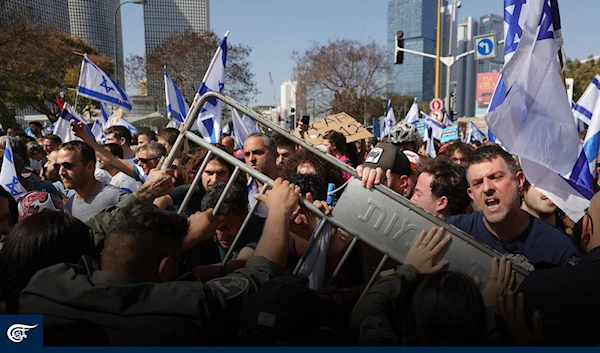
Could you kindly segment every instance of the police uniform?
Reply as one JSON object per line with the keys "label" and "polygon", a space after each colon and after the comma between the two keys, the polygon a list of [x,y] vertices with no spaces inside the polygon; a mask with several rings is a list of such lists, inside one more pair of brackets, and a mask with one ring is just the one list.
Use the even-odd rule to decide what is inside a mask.
{"label": "police uniform", "polygon": [[[263,257],[253,257],[247,263],[245,268],[239,269],[225,277],[212,280],[208,282],[186,281],[159,283],[143,282],[121,274],[93,270],[90,265],[58,264],[37,272],[20,295],[19,314],[44,314],[44,331],[59,332],[62,338],[60,344],[85,341],[80,335],[89,335],[89,342],[101,345],[195,345],[232,344],[231,337],[237,337],[236,320],[241,304],[265,282],[283,273],[280,267]],[[70,330],[75,327],[86,327],[76,331],[70,336]]]}
{"label": "police uniform", "polygon": [[[359,340],[359,345],[403,345],[407,343],[404,330],[398,324],[405,320],[410,302],[410,296],[419,284],[421,275],[416,268],[411,265],[402,265],[397,267],[395,272],[376,281],[366,294],[358,303],[353,313],[350,325],[351,331]],[[486,342],[491,345],[497,345],[501,343],[501,339],[495,320],[496,305],[486,307],[488,320],[486,331]]]}

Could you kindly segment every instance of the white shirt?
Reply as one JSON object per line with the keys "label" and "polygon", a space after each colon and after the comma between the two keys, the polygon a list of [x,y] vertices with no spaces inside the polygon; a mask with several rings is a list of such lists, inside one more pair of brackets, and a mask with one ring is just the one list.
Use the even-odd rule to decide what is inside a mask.
{"label": "white shirt", "polygon": [[[251,178],[248,183],[247,189],[248,191],[248,200],[250,207],[253,207],[254,203],[259,202],[253,196],[260,193],[260,191],[254,178]],[[263,218],[267,218],[268,214],[268,208],[264,203],[260,202],[255,211],[255,214]]]}
{"label": "white shirt", "polygon": [[133,178],[122,172],[118,172],[120,173],[115,174],[110,181],[110,184],[114,186],[122,189],[127,192],[132,193],[139,189],[141,187],[141,183],[137,181]]}

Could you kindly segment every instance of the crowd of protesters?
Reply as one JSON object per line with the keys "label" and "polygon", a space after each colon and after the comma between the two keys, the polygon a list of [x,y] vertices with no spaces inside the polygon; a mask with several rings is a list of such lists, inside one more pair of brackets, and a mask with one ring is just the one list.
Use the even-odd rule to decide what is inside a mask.
{"label": "crowd of protesters", "polygon": [[[133,136],[127,128],[118,125],[105,130],[106,144],[98,144],[81,123],[70,126],[80,141],[63,142],[56,135],[44,135],[40,124],[32,123],[27,134],[10,129],[0,140],[1,151],[11,145],[18,179],[28,192],[15,198],[0,187],[0,313],[43,315],[45,345],[467,345],[597,345],[600,341],[600,308],[593,299],[600,289],[594,270],[600,251],[600,227],[592,227],[600,222],[600,196],[594,197],[583,219],[574,223],[543,194],[526,180],[516,158],[494,143],[452,141],[436,146],[437,158],[424,155],[422,138],[414,126],[400,122],[382,142],[373,138],[349,142],[341,132],[329,131],[318,148],[357,170],[366,189],[380,183],[501,254],[492,260],[487,282],[448,270],[448,261],[442,257],[450,241],[443,228],[424,229],[411,246],[404,263],[395,263],[382,272],[363,297],[359,297],[382,255],[363,243],[353,249],[335,279],[331,277],[353,237],[333,226],[318,285],[310,285],[307,277],[292,275],[319,223],[319,218],[297,203],[302,195],[327,215],[335,208],[336,196],[327,192],[329,183],[340,189],[352,176],[277,133],[252,133],[237,151],[232,136],[223,136],[216,148],[243,161],[247,166],[275,180],[272,188],[236,169],[224,159],[188,141],[167,169],[159,166],[175,147],[178,129],[144,130]],[[513,262],[532,272],[517,287]]]}

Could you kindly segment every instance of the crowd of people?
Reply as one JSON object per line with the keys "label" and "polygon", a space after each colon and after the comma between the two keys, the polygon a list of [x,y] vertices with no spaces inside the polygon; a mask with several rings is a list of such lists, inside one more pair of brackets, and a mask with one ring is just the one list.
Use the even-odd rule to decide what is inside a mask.
{"label": "crowd of people", "polygon": [[[451,270],[443,255],[451,240],[443,228],[424,229],[411,246],[404,262],[387,265],[364,296],[360,296],[383,255],[364,243],[353,248],[336,277],[332,276],[354,237],[332,226],[325,251],[318,277],[301,270],[298,276],[292,274],[319,225],[319,218],[297,202],[302,196],[326,214],[331,213],[344,185],[352,176],[276,132],[251,134],[237,151],[232,136],[225,136],[214,146],[275,181],[272,188],[238,170],[224,159],[187,140],[167,169],[160,165],[174,148],[178,129],[143,130],[133,136],[127,128],[115,125],[105,130],[106,142],[101,146],[81,123],[70,123],[77,140],[65,142],[53,134],[44,135],[41,124],[32,123],[27,134],[10,129],[0,139],[0,149],[12,148],[17,178],[28,192],[15,197],[0,187],[0,313],[43,315],[45,345],[472,345],[597,345],[600,339],[594,332],[600,327],[600,309],[593,298],[600,289],[600,280],[595,278],[595,256],[600,254],[600,228],[592,226],[600,222],[600,196],[594,196],[584,218],[574,223],[526,179],[516,158],[494,143],[452,141],[436,146],[437,158],[425,156],[422,139],[414,125],[399,122],[381,142],[374,138],[348,142],[341,132],[329,131],[318,148],[358,171],[364,188],[383,185],[498,252],[485,282]],[[532,272],[517,286],[513,263]],[[330,184],[341,191],[327,192]]]}

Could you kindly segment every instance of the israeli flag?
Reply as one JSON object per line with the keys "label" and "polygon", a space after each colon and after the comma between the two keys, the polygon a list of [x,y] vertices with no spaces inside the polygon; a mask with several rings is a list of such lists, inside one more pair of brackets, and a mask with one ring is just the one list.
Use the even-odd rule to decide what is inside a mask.
{"label": "israeli flag", "polygon": [[492,132],[490,128],[488,127],[487,137],[488,141],[489,141],[493,143],[499,143],[498,139],[496,137]]}
{"label": "israeli flag", "polygon": [[78,115],[68,103],[65,103],[64,107],[59,118],[58,119],[55,124],[54,134],[60,137],[63,143],[68,142],[75,140],[79,141],[82,139],[77,138],[73,133],[70,126],[71,121],[84,123],[84,124],[88,131],[92,136],[95,136],[89,128],[84,122],[82,118]]}
{"label": "israeli flag", "polygon": [[104,129],[106,129],[107,128],[109,123],[109,119],[112,114],[111,112],[109,115],[109,111],[105,104],[102,102],[100,102],[101,114],[102,119],[101,124]]}
{"label": "israeli flag", "polygon": [[167,72],[166,65],[164,68],[165,92],[166,101],[167,109],[167,115],[170,120],[175,123],[173,127],[177,128],[185,119],[189,110],[189,107],[183,96]]}
{"label": "israeli flag", "polygon": [[253,133],[259,133],[258,128],[256,122],[251,118],[245,115],[241,119],[236,109],[232,108],[232,114],[233,132],[232,136],[235,142],[235,149],[237,150],[243,148],[243,144],[247,137]]}
{"label": "israeli flag", "polygon": [[225,124],[222,130],[222,134],[225,135],[227,135],[231,133],[231,131],[230,124]]}
{"label": "israeli flag", "polygon": [[466,141],[470,143],[474,141],[478,141],[483,142],[485,139],[485,134],[479,129],[475,123],[471,121],[469,128],[469,136]]}
{"label": "israeli flag", "polygon": [[[587,133],[584,140],[583,146],[583,150],[585,154],[586,158],[588,162],[588,166],[590,173],[593,178],[598,178],[596,163],[598,162],[597,157],[599,151],[600,145],[600,103],[595,103],[592,111],[591,120],[588,127]],[[589,105],[590,107],[593,105]]]}
{"label": "israeli flag", "polygon": [[104,144],[106,137],[104,133],[103,132],[103,128],[101,122],[97,119],[95,119],[94,123],[91,129],[92,134],[94,135],[97,142],[101,144]]}
{"label": "israeli flag", "polygon": [[562,43],[560,20],[557,0],[505,0],[505,65],[485,118],[488,126],[503,144],[507,151],[520,157],[523,171],[530,182],[575,221],[580,220],[589,204],[589,200],[593,195],[593,187],[587,159],[582,149],[566,92],[560,73],[557,55]]}
{"label": "israeli flag", "polygon": [[585,91],[582,95],[577,103],[573,103],[572,106],[573,115],[578,119],[590,126],[591,123],[593,112],[597,103],[600,99],[600,75],[596,75]]}
{"label": "israeli flag", "polygon": [[448,113],[446,112],[444,112],[444,114],[442,122],[445,126],[449,127],[453,125],[453,122],[450,117]]}
{"label": "israeli flag", "polygon": [[436,139],[441,140],[442,130],[446,128],[446,126],[440,123],[435,119],[429,116],[423,112],[421,110],[421,115],[424,120],[426,124],[426,128],[431,130],[431,136]]}
{"label": "israeli flag", "polygon": [[77,90],[79,95],[98,101],[108,103],[130,111],[132,107],[132,102],[127,94],[107,75],[84,55],[81,69],[79,82]]}
{"label": "israeli flag", "polygon": [[391,100],[388,100],[388,105],[386,113],[384,117],[383,122],[381,129],[381,136],[387,136],[390,134],[392,127],[396,124],[396,120],[394,114],[391,104]]}
{"label": "israeli flag", "polygon": [[412,124],[416,123],[419,121],[419,117],[418,102],[416,97],[415,96],[413,103],[406,116],[404,120],[404,122]]}
{"label": "israeli flag", "polygon": [[[224,87],[227,50],[227,37],[230,31],[227,31],[215,53],[204,78],[194,99],[196,104],[202,95],[209,92],[222,92]],[[213,143],[219,142],[221,131],[222,102],[216,98],[212,98],[205,103],[200,112],[198,118],[198,130],[206,141]]]}
{"label": "israeli flag", "polygon": [[4,152],[3,162],[0,171],[0,182],[2,186],[5,190],[11,194],[11,196],[16,197],[27,192],[18,179],[14,162],[12,148],[9,140],[6,144]]}

